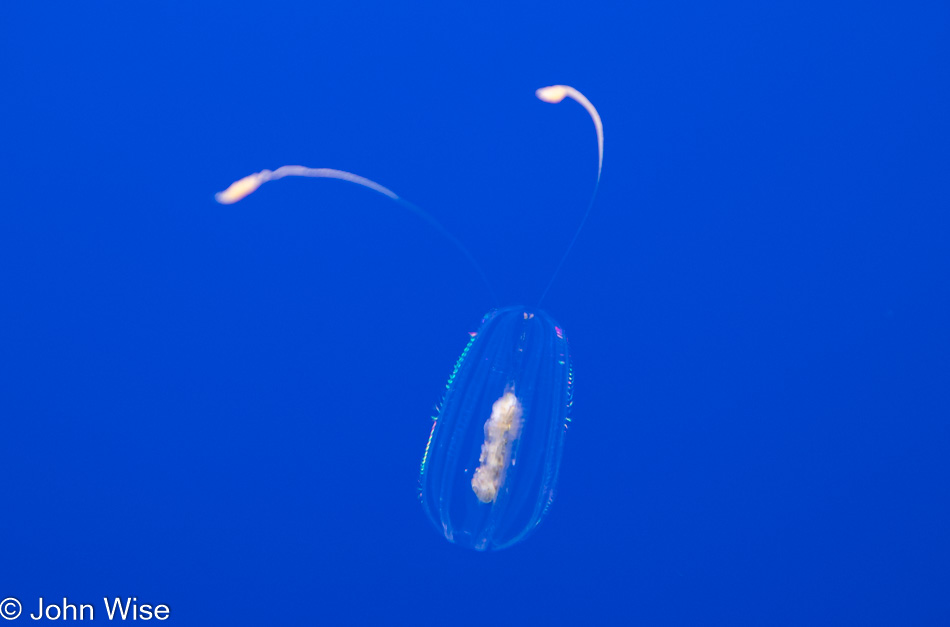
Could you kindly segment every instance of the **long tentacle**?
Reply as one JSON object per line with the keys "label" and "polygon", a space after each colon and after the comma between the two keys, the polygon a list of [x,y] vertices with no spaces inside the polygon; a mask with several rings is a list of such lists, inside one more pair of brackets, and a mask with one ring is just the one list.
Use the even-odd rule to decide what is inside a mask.
{"label": "long tentacle", "polygon": [[233,183],[223,191],[215,194],[215,199],[222,204],[234,204],[259,188],[263,183],[289,176],[338,179],[359,185],[377,192],[393,200],[405,209],[421,218],[446,238],[465,256],[482,280],[496,302],[497,298],[485,273],[472,255],[459,239],[446,229],[430,215],[414,204],[404,199],[385,187],[367,178],[345,171],[327,168],[312,168],[296,165],[281,166],[275,170],[265,170],[245,177]]}
{"label": "long tentacle", "polygon": [[559,103],[566,97],[573,99],[584,107],[594,122],[598,143],[598,163],[597,176],[594,188],[587,206],[580,223],[542,294],[538,304],[540,306],[553,284],[576,242],[587,220],[595,201],[600,184],[603,161],[603,147],[604,141],[602,121],[598,112],[591,102],[581,93],[572,87],[564,85],[556,85],[537,89],[536,94],[540,100],[550,103]]}

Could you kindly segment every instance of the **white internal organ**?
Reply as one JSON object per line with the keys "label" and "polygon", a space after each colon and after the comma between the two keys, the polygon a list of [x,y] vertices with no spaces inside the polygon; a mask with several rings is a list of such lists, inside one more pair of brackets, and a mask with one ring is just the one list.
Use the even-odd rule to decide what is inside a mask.
{"label": "white internal organ", "polygon": [[485,437],[479,460],[480,465],[476,470],[471,483],[477,497],[483,504],[494,501],[505,478],[505,473],[510,460],[513,442],[517,439],[521,427],[522,407],[512,388],[509,387],[501,397],[493,403],[491,415],[484,427]]}

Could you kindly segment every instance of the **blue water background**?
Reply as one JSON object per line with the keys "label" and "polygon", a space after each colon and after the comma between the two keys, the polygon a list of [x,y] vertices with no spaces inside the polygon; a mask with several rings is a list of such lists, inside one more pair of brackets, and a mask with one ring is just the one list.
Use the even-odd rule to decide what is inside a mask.
{"label": "blue water background", "polygon": [[[950,7],[945,3],[728,2],[489,3],[125,2],[9,2],[0,18],[0,486],[0,597],[16,596],[31,610],[39,596],[100,604],[104,595],[170,605],[174,625],[936,625],[950,622],[948,478],[950,474]],[[554,82],[576,85],[600,108],[606,131],[605,175],[596,209],[544,305],[564,327],[572,343],[577,391],[556,503],[535,536],[508,551],[481,555],[449,545],[428,523],[417,500],[417,472],[435,404],[468,334],[492,305],[534,304],[581,217],[595,175],[595,142],[589,117],[575,104],[543,105],[532,90]],[[458,253],[422,222],[369,191],[331,181],[281,180],[232,208],[214,204],[213,193],[253,170],[297,163],[363,173],[425,208],[469,246],[495,284],[496,303]]]}

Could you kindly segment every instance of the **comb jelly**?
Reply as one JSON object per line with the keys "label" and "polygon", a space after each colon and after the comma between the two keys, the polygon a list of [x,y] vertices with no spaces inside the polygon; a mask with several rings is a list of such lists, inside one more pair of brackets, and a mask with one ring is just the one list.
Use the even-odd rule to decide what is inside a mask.
{"label": "comb jelly", "polygon": [[[423,506],[432,523],[450,542],[480,551],[503,549],[521,541],[537,527],[553,502],[566,429],[572,404],[573,379],[567,338],[555,319],[538,307],[510,306],[492,310],[486,314],[455,365],[430,432],[421,467],[420,492]],[[465,245],[426,212],[370,179],[342,170],[289,165],[248,175],[214,196],[220,204],[233,204],[255,191],[264,183],[289,176],[346,180],[384,195],[427,222],[459,250],[493,293],[487,277]],[[557,85],[538,89],[536,94],[543,102],[556,103],[572,98],[586,109],[594,123],[598,142],[597,179],[583,218],[539,300],[541,304],[573,246],[591,210],[599,186],[603,160],[603,130],[600,116],[588,99],[571,86]]]}

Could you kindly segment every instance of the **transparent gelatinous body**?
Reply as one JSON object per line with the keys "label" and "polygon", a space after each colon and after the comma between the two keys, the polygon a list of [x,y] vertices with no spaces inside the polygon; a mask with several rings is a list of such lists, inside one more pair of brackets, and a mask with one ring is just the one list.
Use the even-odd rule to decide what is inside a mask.
{"label": "transparent gelatinous body", "polygon": [[[540,522],[553,500],[564,438],[572,402],[572,376],[568,342],[562,330],[547,313],[518,306],[494,310],[484,317],[482,324],[461,355],[448,382],[445,396],[432,428],[421,469],[421,497],[429,517],[449,541],[478,550],[495,550],[507,547],[525,538]],[[495,482],[484,485],[486,475]]]}

